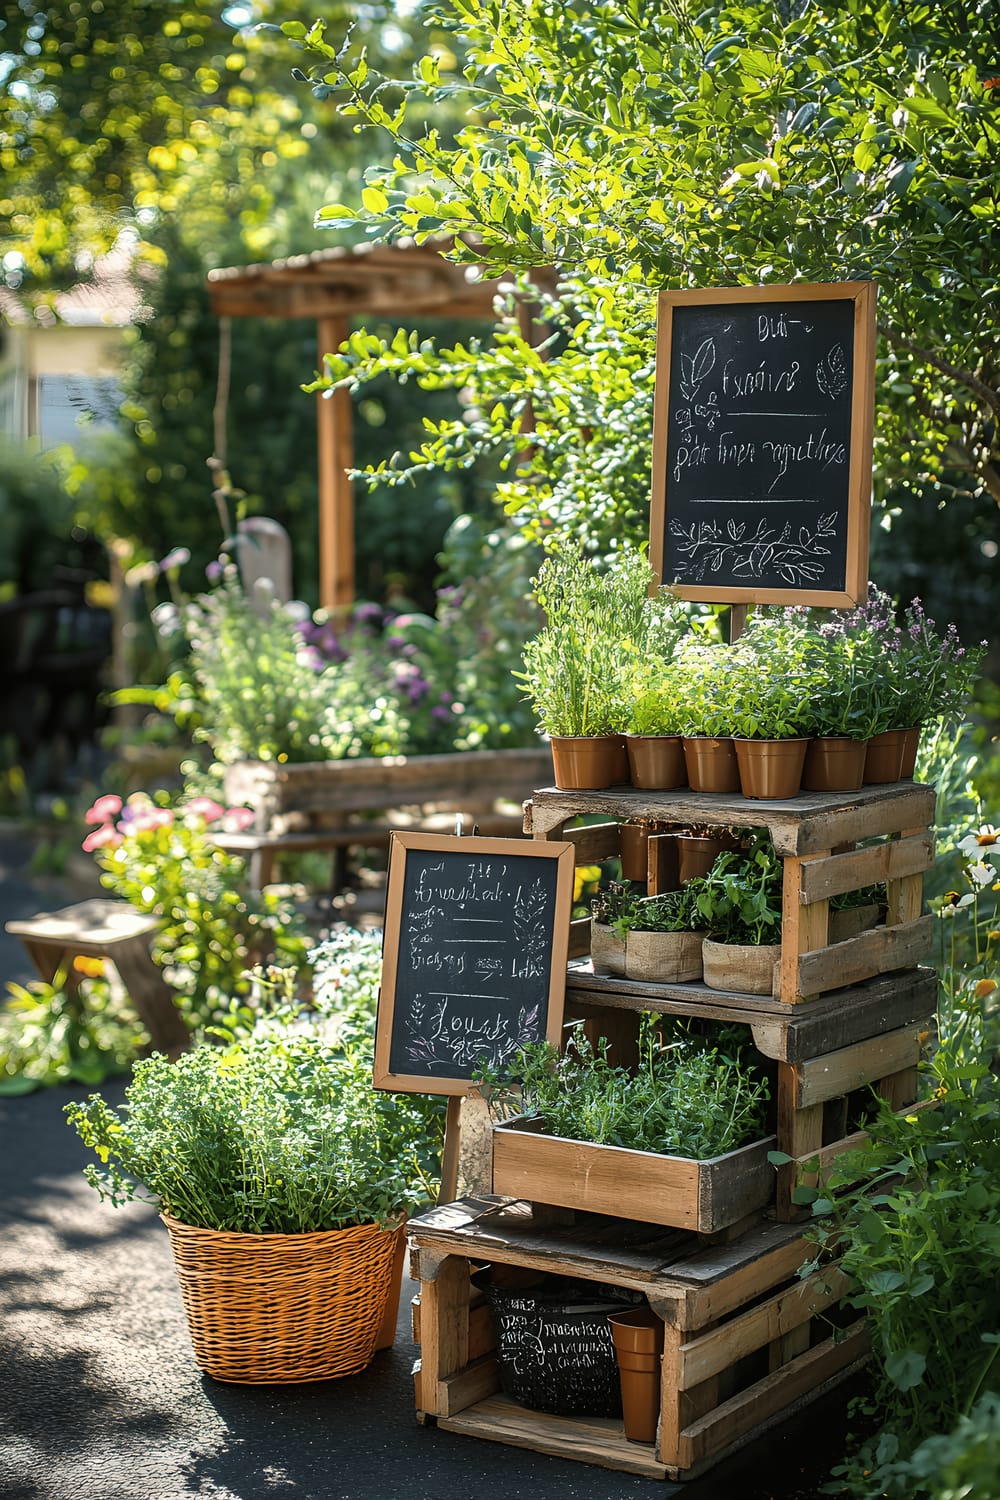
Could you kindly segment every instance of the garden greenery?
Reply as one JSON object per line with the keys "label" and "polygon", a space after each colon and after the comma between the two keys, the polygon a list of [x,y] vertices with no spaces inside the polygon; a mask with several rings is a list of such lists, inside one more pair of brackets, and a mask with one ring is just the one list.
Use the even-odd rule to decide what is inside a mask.
{"label": "garden greenery", "polygon": [[186,1224],[250,1233],[293,1233],[394,1220],[436,1196],[443,1128],[441,1100],[374,1091],[371,1086],[379,934],[344,933],[312,951],[318,1007],[307,1011],[291,997],[296,971],[271,968],[255,976],[266,998],[257,1011],[235,1004],[213,1037],[171,1063],[159,1053],[138,1063],[120,1111],[98,1096],[65,1107],[69,1122],[101,1161],[86,1168],[88,1181],[116,1205],[138,1196]]}
{"label": "garden greenery", "polygon": [[721,943],[755,945],[778,944],[781,938],[783,876],[783,862],[776,854],[765,829],[750,833],[740,848],[720,852],[707,874],[685,883],[685,894],[695,926],[705,928],[712,939]]}
{"label": "garden greenery", "polygon": [[543,1122],[546,1132],[555,1136],[644,1151],[708,1160],[763,1135],[768,1083],[678,1027],[672,1036],[661,1017],[648,1017],[640,1030],[639,1061],[635,1071],[611,1065],[603,1038],[595,1048],[580,1027],[575,1030],[563,1054],[546,1042],[523,1048],[504,1077],[482,1070],[477,1081],[489,1092],[491,1110],[508,1114],[512,1107]]}

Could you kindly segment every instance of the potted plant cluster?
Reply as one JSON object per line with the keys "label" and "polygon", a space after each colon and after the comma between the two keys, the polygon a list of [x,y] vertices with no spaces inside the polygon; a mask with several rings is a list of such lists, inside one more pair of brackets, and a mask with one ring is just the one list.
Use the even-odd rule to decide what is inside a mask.
{"label": "potted plant cluster", "polygon": [[724,1057],[679,1027],[666,1031],[661,1018],[647,1018],[640,1031],[638,1066],[633,1072],[610,1063],[606,1041],[594,1048],[578,1027],[562,1055],[545,1043],[523,1050],[506,1077],[482,1077],[494,1116],[494,1189],[502,1194],[706,1232],[724,1227],[767,1203],[774,1183],[767,1157],[771,1138],[764,1137],[769,1084],[748,1065]]}
{"label": "potted plant cluster", "polygon": [[291,1000],[262,1017],[235,1008],[230,1023],[172,1064],[160,1053],[138,1062],[120,1110],[96,1094],[65,1109],[71,1124],[100,1160],[86,1169],[87,1180],[115,1205],[136,1197],[156,1204],[168,1231],[197,1362],[214,1379],[243,1383],[285,1383],[332,1378],[359,1371],[393,1338],[406,1215],[435,1196],[441,1136],[440,1115],[423,1100],[378,1093],[371,1088],[371,1024],[348,1007],[330,1035],[321,1015],[310,1020]]}
{"label": "potted plant cluster", "polygon": [[535,597],[545,613],[546,626],[523,647],[523,670],[516,675],[535,711],[538,730],[550,738],[557,787],[595,789],[629,782],[629,772],[624,736],[631,720],[635,676],[664,669],[687,623],[681,609],[668,594],[650,591],[655,577],[643,552],[626,550],[603,569],[579,552],[554,552],[545,559],[535,580]]}
{"label": "potted plant cluster", "polygon": [[781,940],[783,867],[767,835],[761,830],[750,835],[743,847],[720,854],[708,874],[689,883],[687,891],[697,917],[707,931],[702,953],[704,981],[710,988],[754,994],[772,994],[775,967],[780,958]]}
{"label": "potted plant cluster", "polygon": [[629,883],[612,881],[595,896],[591,903],[591,958],[595,975],[626,977],[627,926],[625,920],[639,899]]}
{"label": "potted plant cluster", "polygon": [[702,951],[705,927],[697,908],[697,886],[689,883],[681,889],[637,900],[619,917],[616,928],[625,932],[625,976],[631,980],[661,983],[680,983],[701,979],[703,970]]}

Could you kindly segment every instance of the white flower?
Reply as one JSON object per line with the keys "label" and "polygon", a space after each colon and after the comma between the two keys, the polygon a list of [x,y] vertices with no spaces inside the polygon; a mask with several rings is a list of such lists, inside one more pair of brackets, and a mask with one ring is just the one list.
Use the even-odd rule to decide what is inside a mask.
{"label": "white flower", "polygon": [[983,860],[969,867],[968,874],[971,881],[978,886],[990,885],[996,879],[996,872],[992,866]]}
{"label": "white flower", "polygon": [[985,824],[973,833],[968,835],[960,841],[958,847],[967,858],[979,858],[983,849],[988,848],[992,849],[1000,843],[1000,832],[993,825]]}

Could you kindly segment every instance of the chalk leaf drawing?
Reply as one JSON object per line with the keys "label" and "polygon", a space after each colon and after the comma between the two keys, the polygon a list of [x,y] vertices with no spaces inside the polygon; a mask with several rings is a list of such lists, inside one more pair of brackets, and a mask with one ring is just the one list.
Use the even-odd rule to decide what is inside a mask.
{"label": "chalk leaf drawing", "polygon": [[830,350],[824,359],[817,364],[816,371],[817,384],[822,393],[834,399],[841,395],[846,390],[848,383],[848,374],[847,363],[841,343],[837,343]]}
{"label": "chalk leaf drawing", "polygon": [[821,559],[830,556],[830,548],[823,543],[836,536],[836,513],[819,517],[814,528],[801,525],[793,536],[793,527],[787,522],[780,530],[762,518],[751,531],[745,523],[704,521],[686,524],[678,520],[670,521],[670,534],[675,540],[674,576],[679,581],[701,582],[710,575],[724,571],[730,577],[743,581],[756,580],[772,573],[788,584],[799,586],[822,578],[826,567]]}
{"label": "chalk leaf drawing", "polygon": [[682,352],[680,356],[681,375],[680,386],[682,397],[687,401],[694,401],[702,384],[714,367],[716,360],[715,338],[709,337],[703,340],[693,356]]}

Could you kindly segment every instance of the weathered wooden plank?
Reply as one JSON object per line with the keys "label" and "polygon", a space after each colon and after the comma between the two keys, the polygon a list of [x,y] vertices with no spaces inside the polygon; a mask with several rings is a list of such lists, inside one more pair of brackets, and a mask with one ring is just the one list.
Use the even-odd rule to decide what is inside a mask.
{"label": "weathered wooden plank", "polygon": [[435,1280],[421,1282],[421,1303],[420,1324],[422,1337],[421,1356],[422,1363],[421,1392],[422,1409],[436,1415],[446,1415],[452,1408],[447,1379],[465,1368],[469,1359],[469,1268],[464,1256],[450,1256],[441,1262]]}
{"label": "weathered wooden plank", "polygon": [[859,1360],[867,1349],[867,1331],[864,1322],[860,1321],[851,1326],[845,1337],[837,1341],[830,1338],[748,1388],[684,1430],[680,1437],[685,1469],[731,1446],[737,1439],[788,1407],[802,1395]]}
{"label": "weathered wooden plank", "polygon": [[620,823],[614,822],[567,829],[561,836],[564,841],[572,843],[575,847],[575,859],[578,864],[592,864],[620,853]]}
{"label": "weathered wooden plank", "polygon": [[469,1362],[475,1361],[495,1351],[496,1341],[493,1317],[489,1304],[484,1301],[469,1310]]}
{"label": "weathered wooden plank", "polygon": [[[488,1354],[436,1382],[436,1401],[435,1414],[441,1417],[450,1417],[472,1405],[493,1395],[500,1387],[497,1359],[494,1355]],[[425,1372],[422,1378],[422,1389],[426,1389],[430,1372],[426,1354],[421,1356]]]}
{"label": "weathered wooden plank", "polygon": [[890,840],[847,853],[835,854],[802,865],[800,869],[799,899],[806,904],[822,900],[880,882],[921,873],[933,866],[935,843],[932,833],[925,831],[897,840]]}
{"label": "weathered wooden plank", "polygon": [[800,994],[815,994],[852,985],[881,974],[914,966],[932,950],[934,942],[934,918],[929,914],[914,920],[873,929],[848,940],[800,956],[798,965]]}
{"label": "weathered wooden plank", "polygon": [[[798,1067],[809,1066],[778,1063],[777,1126],[778,1149],[795,1158],[809,1155],[821,1147],[823,1138],[823,1109],[821,1100],[801,1099],[799,1090]],[[795,1189],[803,1178],[790,1163],[778,1167],[777,1198],[778,1219],[789,1222],[802,1215],[793,1200]]]}
{"label": "weathered wooden plank", "polygon": [[540,833],[582,814],[609,816],[625,821],[652,821],[671,827],[705,823],[715,826],[767,826],[778,854],[802,856],[832,849],[836,845],[916,827],[925,828],[934,818],[935,789],[912,783],[900,783],[885,787],[866,787],[851,793],[805,793],[786,801],[749,802],[736,794],[704,794],[685,789],[668,792],[616,789],[608,791],[573,792],[547,787],[536,791],[532,800],[530,831]]}
{"label": "weathered wooden plank", "polygon": [[806,906],[801,903],[799,896],[802,873],[812,859],[820,859],[818,854],[803,859],[796,856],[786,858],[783,865],[781,954],[780,965],[779,998],[786,1003],[795,1003],[811,992],[800,988],[800,969],[799,960],[802,954],[827,947],[828,941],[828,901],[822,900]]}
{"label": "weathered wooden plank", "polygon": [[[919,1027],[906,1027],[897,1031],[873,1038],[799,1064],[788,1065],[795,1076],[794,1102],[798,1111],[821,1105],[825,1101],[847,1093],[916,1064],[920,1052]],[[796,1157],[809,1153],[813,1143],[805,1143],[802,1149],[779,1146]],[[817,1150],[822,1144],[821,1140],[814,1143]]]}
{"label": "weathered wooden plank", "polygon": [[590,918],[582,918],[572,920],[569,927],[569,934],[567,955],[569,959],[577,959],[589,955],[591,944],[591,923]]}
{"label": "weathered wooden plank", "polygon": [[838,1267],[831,1265],[784,1289],[752,1309],[713,1329],[682,1344],[679,1350],[679,1388],[688,1389],[734,1365],[740,1359],[806,1323],[815,1314],[838,1300],[848,1284],[848,1279]]}
{"label": "weathered wooden plank", "polygon": [[437,1424],[442,1429],[659,1480],[667,1477],[667,1468],[655,1459],[652,1448],[627,1441],[620,1421],[591,1418],[564,1418],[523,1408],[507,1398],[496,1395]]}

